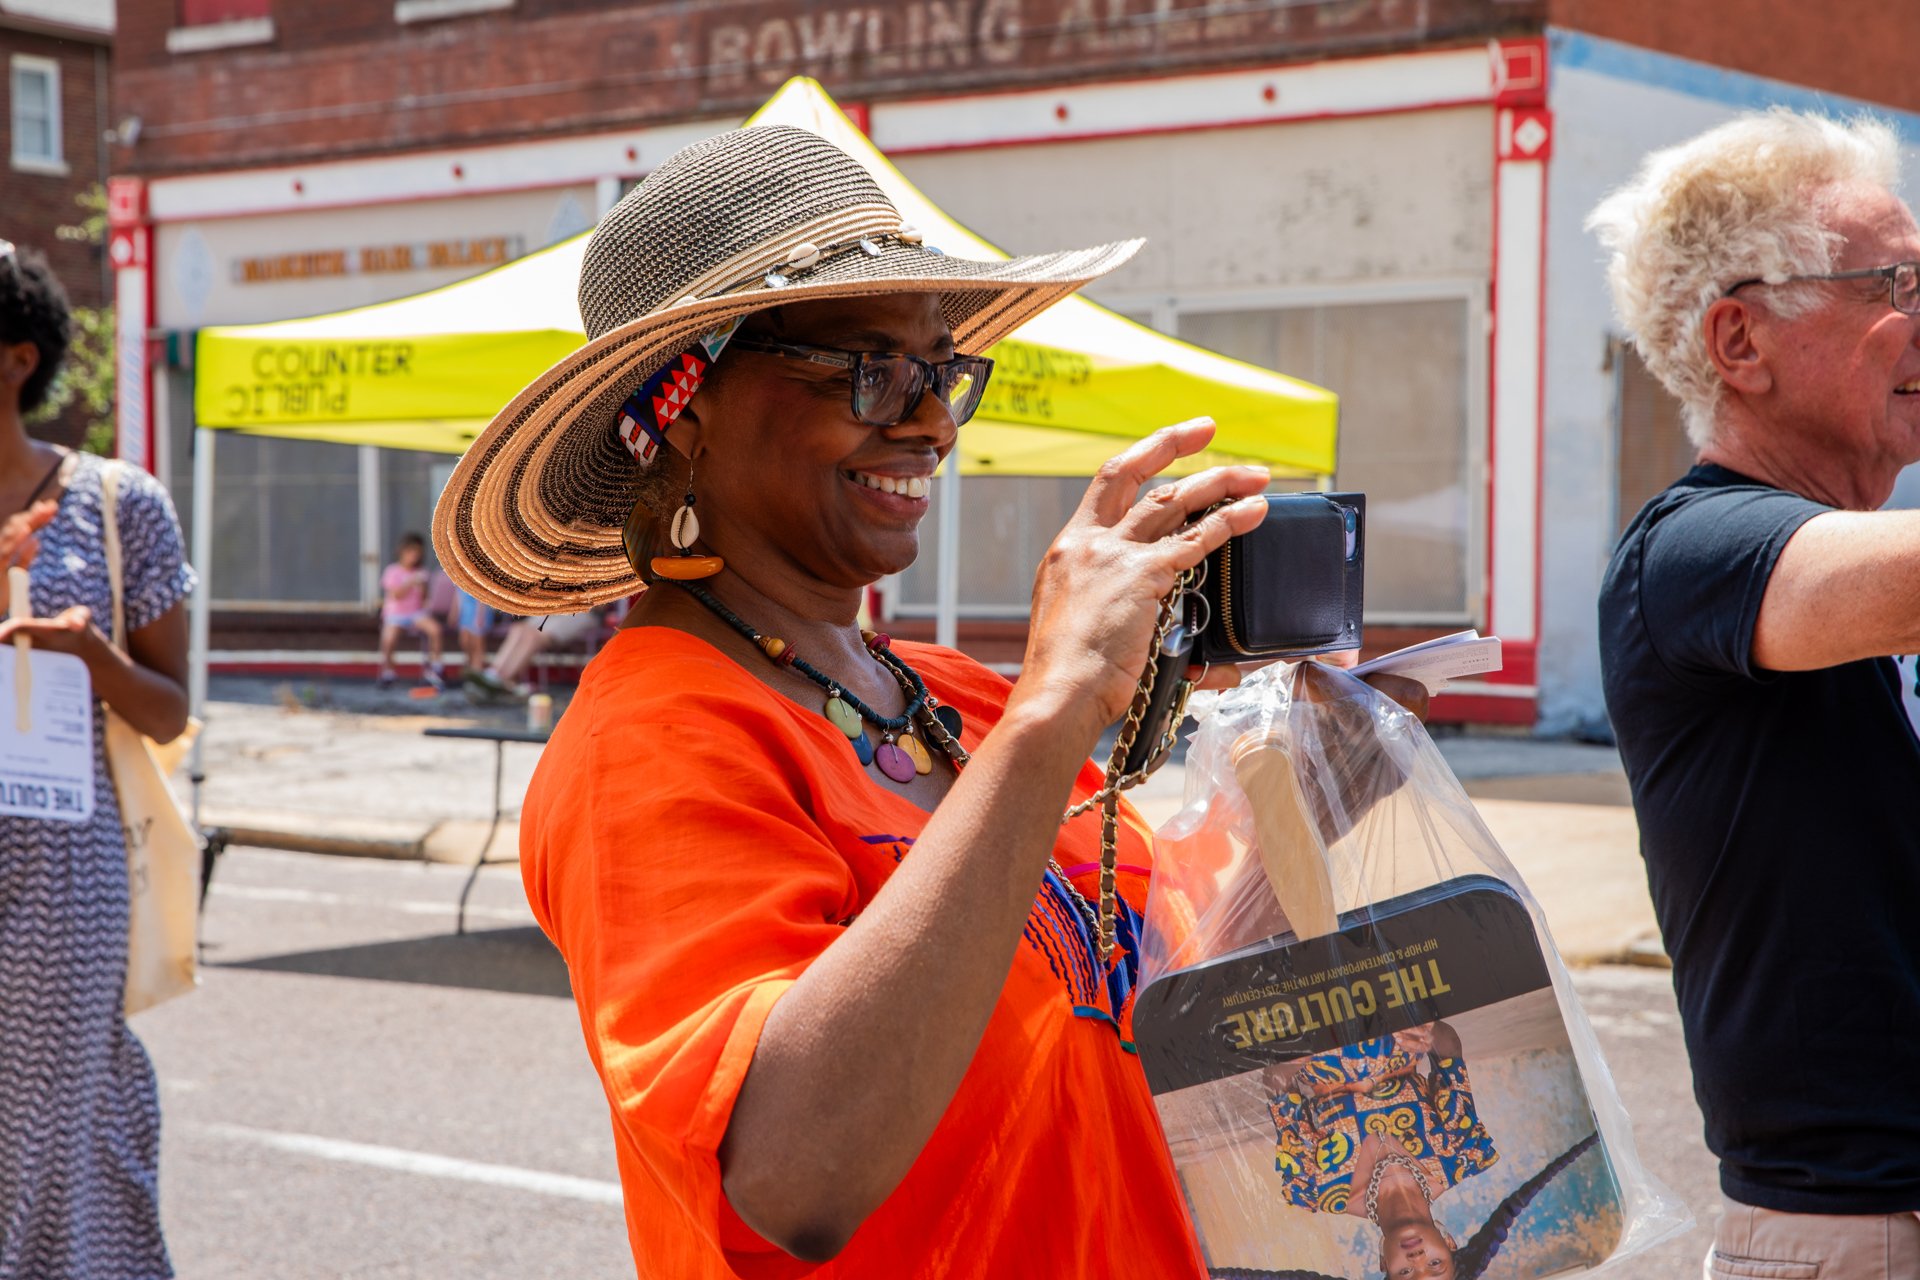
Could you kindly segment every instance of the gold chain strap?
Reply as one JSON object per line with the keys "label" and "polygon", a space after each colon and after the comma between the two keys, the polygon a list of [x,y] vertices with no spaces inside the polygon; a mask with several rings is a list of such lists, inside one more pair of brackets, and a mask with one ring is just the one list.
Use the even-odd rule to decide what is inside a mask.
{"label": "gold chain strap", "polygon": [[1145,669],[1118,732],[1108,761],[1103,788],[1063,813],[1062,825],[1098,806],[1101,814],[1101,847],[1097,939],[1097,953],[1102,966],[1109,964],[1115,943],[1117,839],[1117,814],[1120,792],[1138,785],[1160,766],[1177,741],[1178,732],[1194,684],[1180,678],[1162,737],[1138,771],[1124,772],[1124,764],[1142,727],[1142,721],[1154,691],[1160,651],[1179,616],[1179,603],[1196,578],[1196,570],[1186,570],[1161,602]]}
{"label": "gold chain strap", "polygon": [[[1160,603],[1148,661],[1115,740],[1101,790],[1063,812],[1062,825],[1098,807],[1101,812],[1101,849],[1096,951],[1103,966],[1109,963],[1115,945],[1117,842],[1117,811],[1120,792],[1140,784],[1162,764],[1175,744],[1193,686],[1191,680],[1179,680],[1164,734],[1140,769],[1125,773],[1124,764],[1138,735],[1153,692],[1158,669],[1157,656],[1180,615],[1179,603],[1198,578],[1198,569],[1184,571]],[[932,713],[936,702],[930,697],[921,719],[921,728],[959,768],[968,764],[969,754]],[[1078,890],[1061,870],[1062,883],[1079,898]]]}

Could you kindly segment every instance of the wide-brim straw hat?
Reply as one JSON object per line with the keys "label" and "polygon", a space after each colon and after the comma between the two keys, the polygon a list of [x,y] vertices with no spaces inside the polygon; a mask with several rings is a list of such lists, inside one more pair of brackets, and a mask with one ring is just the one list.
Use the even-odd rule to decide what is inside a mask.
{"label": "wide-brim straw hat", "polygon": [[828,141],[801,128],[764,126],[731,131],[695,144],[672,156],[608,212],[588,241],[578,295],[589,341],[530,384],[468,448],[438,503],[433,528],[436,555],[455,584],[484,602],[521,615],[575,612],[638,591],[642,582],[626,558],[621,530],[636,501],[641,468],[616,427],[623,403],[642,383],[727,321],[751,312],[800,301],[903,292],[938,294],[958,352],[979,353],[1054,302],[1129,260],[1141,240],[1000,261],[976,261],[945,256],[909,228],[866,168]]}

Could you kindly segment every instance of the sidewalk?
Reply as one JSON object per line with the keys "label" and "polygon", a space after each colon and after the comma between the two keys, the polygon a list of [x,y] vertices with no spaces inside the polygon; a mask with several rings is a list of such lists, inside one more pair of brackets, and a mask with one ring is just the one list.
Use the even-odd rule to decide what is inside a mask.
{"label": "sidewalk", "polygon": [[[216,677],[212,683],[202,753],[201,822],[230,830],[234,843],[304,851],[468,863],[474,859],[491,820],[495,750],[491,743],[429,738],[422,733],[432,727],[525,727],[523,707],[473,708],[455,688],[434,698],[414,699],[405,686],[383,691],[364,680],[276,681],[268,678]],[[539,746],[508,743],[503,751],[502,794],[509,813],[516,813],[540,755]],[[501,824],[494,853],[517,848],[517,826],[510,820]],[[192,795],[183,768],[175,789],[184,800]],[[571,690],[553,690],[557,718]]]}
{"label": "sidewalk", "polygon": [[[230,829],[235,843],[318,852],[471,863],[491,823],[494,758],[492,744],[423,737],[428,727],[471,725],[523,726],[522,708],[472,708],[457,691],[426,700],[352,681],[279,683],[263,679],[219,678],[213,684],[203,756],[202,822]],[[1543,907],[1563,956],[1571,963],[1662,962],[1624,775],[1612,748],[1491,734],[1442,736],[1438,743],[1494,834]],[[496,857],[518,846],[517,808],[540,755],[536,745],[506,744],[502,789],[509,814],[492,845]],[[1184,769],[1176,760],[1129,795],[1156,826],[1182,805]],[[554,690],[557,716],[568,691]]]}

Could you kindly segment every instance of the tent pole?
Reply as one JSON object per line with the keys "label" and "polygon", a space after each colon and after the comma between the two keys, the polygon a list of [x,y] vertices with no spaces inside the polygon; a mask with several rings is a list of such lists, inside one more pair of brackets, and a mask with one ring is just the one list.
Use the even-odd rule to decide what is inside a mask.
{"label": "tent pole", "polygon": [[936,644],[949,649],[957,648],[957,628],[961,478],[960,467],[960,451],[956,446],[945,460],[939,497],[938,544],[939,552],[936,603]]}
{"label": "tent pole", "polygon": [[382,546],[381,462],[379,446],[360,444],[358,458],[359,486],[360,602],[363,607],[372,608],[380,605],[382,594],[379,586]]}
{"label": "tent pole", "polygon": [[[191,561],[197,571],[197,583],[191,599],[189,693],[191,714],[204,719],[208,690],[211,591],[210,586],[213,539],[213,509],[215,430],[199,426],[195,431],[193,457],[192,534]],[[199,825],[199,798],[204,734],[194,738],[189,774],[194,778],[194,822]]]}

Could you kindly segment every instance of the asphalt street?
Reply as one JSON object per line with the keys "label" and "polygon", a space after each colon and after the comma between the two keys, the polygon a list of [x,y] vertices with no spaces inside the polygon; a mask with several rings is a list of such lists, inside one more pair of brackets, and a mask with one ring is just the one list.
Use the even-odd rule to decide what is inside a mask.
{"label": "asphalt street", "polygon": [[464,871],[448,867],[236,849],[217,868],[204,922],[206,960],[201,991],[135,1019],[159,1073],[163,1111],[163,1215],[177,1270],[183,1280],[490,1277],[612,1277],[631,1273],[606,1108],[584,1050],[563,964],[533,924],[512,866],[492,871],[475,890],[468,937],[454,937],[454,911]]}
{"label": "asphalt street", "polygon": [[[176,1267],[185,1280],[532,1277],[630,1276],[606,1106],[584,1051],[563,965],[533,925],[512,866],[488,869],[476,891],[469,936],[453,936],[454,908],[464,871],[456,867],[238,849],[221,861],[208,905],[203,990],[135,1019],[160,1074],[163,1109],[163,1208]],[[1667,972],[1653,969],[1581,969],[1575,979],[1631,1113],[1644,1162],[1700,1213],[1713,1201],[1713,1164],[1701,1147]],[[1707,1236],[1702,1229],[1606,1272],[1625,1280],[1696,1276]]]}

